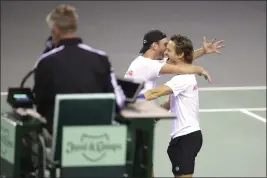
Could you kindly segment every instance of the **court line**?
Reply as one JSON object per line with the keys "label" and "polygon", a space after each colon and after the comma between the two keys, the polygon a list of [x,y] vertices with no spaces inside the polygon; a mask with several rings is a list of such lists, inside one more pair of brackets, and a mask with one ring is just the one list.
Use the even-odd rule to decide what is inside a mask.
{"label": "court line", "polygon": [[241,109],[240,112],[242,112],[242,113],[254,118],[265,123],[266,123],[266,118],[260,116],[245,109]]}
{"label": "court line", "polygon": [[[208,87],[204,88],[206,87],[201,88],[200,86],[199,91],[234,91],[249,90],[247,91],[254,90],[266,90],[266,86],[246,86],[242,87]],[[1,92],[1,95],[7,95],[7,92]]]}
{"label": "court line", "polygon": [[200,109],[199,112],[209,113],[216,112],[239,112],[240,110],[255,111],[266,111],[266,108],[227,108],[223,109]]}
{"label": "court line", "polygon": [[266,90],[266,86],[246,86],[242,87],[210,87],[204,88],[206,87],[201,88],[200,86],[199,91],[234,91],[249,90],[249,91],[252,90]]}

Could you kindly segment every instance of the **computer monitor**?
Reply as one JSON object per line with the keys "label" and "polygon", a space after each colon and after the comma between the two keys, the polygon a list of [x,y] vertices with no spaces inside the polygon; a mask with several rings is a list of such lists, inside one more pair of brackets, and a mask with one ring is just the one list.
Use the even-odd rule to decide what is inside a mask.
{"label": "computer monitor", "polygon": [[120,85],[126,96],[126,102],[129,103],[134,103],[136,100],[139,94],[143,88],[144,86],[144,82],[140,81],[134,80],[123,78],[117,78],[118,84],[119,85]]}
{"label": "computer monitor", "polygon": [[34,106],[34,97],[32,92],[30,88],[11,87],[7,89],[9,90],[8,91],[7,102],[12,108],[33,108]]}

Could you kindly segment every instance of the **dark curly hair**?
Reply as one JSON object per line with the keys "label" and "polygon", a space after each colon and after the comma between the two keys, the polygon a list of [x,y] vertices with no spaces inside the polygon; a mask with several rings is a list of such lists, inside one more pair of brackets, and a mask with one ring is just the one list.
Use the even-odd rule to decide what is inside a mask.
{"label": "dark curly hair", "polygon": [[191,64],[193,61],[193,57],[194,53],[193,44],[192,42],[188,37],[180,35],[173,35],[170,40],[174,42],[175,44],[175,51],[177,55],[178,53],[178,55],[182,53],[184,53],[184,56],[185,62]]}

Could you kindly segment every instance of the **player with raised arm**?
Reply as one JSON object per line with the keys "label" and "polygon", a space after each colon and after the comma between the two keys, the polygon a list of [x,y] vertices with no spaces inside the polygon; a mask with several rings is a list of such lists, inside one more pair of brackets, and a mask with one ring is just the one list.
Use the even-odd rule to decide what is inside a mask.
{"label": "player with raised arm", "polygon": [[[194,74],[184,74],[180,75],[176,75],[162,86],[149,90],[144,93],[145,99],[150,100],[154,100],[161,96],[170,95],[169,99],[166,103],[162,104],[163,107],[169,110],[177,116],[172,121],[171,134],[171,140],[167,152],[172,164],[172,171],[175,177],[175,178],[182,177],[192,177],[195,166],[195,159],[202,146],[202,135],[199,123],[199,106],[198,85]],[[184,36],[173,35],[167,46],[166,54],[169,58],[168,63],[175,65],[187,64],[191,64],[193,60],[193,54],[194,52],[191,40]]]}
{"label": "player with raised arm", "polygon": [[[151,30],[144,35],[143,42],[143,46],[140,51],[140,55],[136,58],[133,61],[130,65],[125,75],[125,78],[135,79],[140,80],[145,82],[145,87],[140,93],[139,98],[143,98],[144,92],[155,87],[156,85],[156,79],[162,74],[194,74],[202,75],[211,83],[211,79],[208,73],[202,67],[184,63],[183,64],[175,65],[169,64],[164,61],[162,62],[167,45],[169,41],[167,38],[166,34],[158,30]],[[206,54],[216,53],[220,54],[219,49],[224,47],[224,45],[218,46],[224,41],[222,40],[218,41],[214,38],[211,42],[207,42],[205,37],[203,37],[202,46],[201,48],[194,51],[193,56],[193,60],[194,60]],[[152,177],[154,177],[154,174],[152,170]]]}
{"label": "player with raised arm", "polygon": [[[125,78],[130,78],[145,81],[145,86],[141,93],[142,95],[146,90],[154,88],[156,79],[158,78],[160,74],[196,74],[204,76],[207,80],[211,80],[209,75],[207,71],[205,71],[202,67],[184,63],[185,64],[176,65],[168,64],[164,62],[160,62],[164,57],[164,53],[169,40],[167,38],[166,34],[158,30],[152,30],[145,34],[143,41],[143,46],[140,51],[141,55],[134,59],[130,65],[125,75]],[[203,38],[203,46],[199,49],[194,51],[193,58],[194,59],[198,58],[205,54],[216,53],[221,53],[217,50],[225,46],[219,46],[223,41],[223,40],[215,42],[215,39],[211,40],[213,41],[208,44],[204,36]]]}

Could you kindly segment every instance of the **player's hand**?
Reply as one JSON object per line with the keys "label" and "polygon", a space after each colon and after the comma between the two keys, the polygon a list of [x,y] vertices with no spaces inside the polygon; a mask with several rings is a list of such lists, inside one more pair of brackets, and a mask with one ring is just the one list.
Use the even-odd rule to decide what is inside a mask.
{"label": "player's hand", "polygon": [[209,74],[206,70],[203,69],[198,75],[200,76],[204,76],[205,79],[208,80],[209,83],[211,83],[211,78]]}
{"label": "player's hand", "polygon": [[216,41],[216,38],[212,38],[214,39],[210,42],[207,42],[206,38],[207,37],[203,36],[202,46],[205,54],[209,54],[214,53],[220,54],[222,53],[218,50],[220,49],[224,47],[225,47],[225,45],[221,45],[224,41],[225,40]]}

